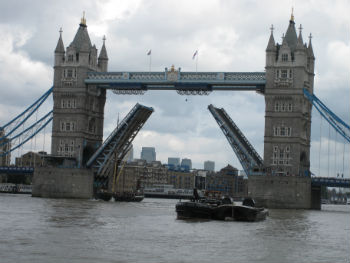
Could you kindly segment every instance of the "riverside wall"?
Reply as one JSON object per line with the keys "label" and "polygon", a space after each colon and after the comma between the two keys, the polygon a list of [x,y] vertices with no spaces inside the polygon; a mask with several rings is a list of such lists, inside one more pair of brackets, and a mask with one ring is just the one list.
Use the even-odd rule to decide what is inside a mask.
{"label": "riverside wall", "polygon": [[42,167],[38,168],[35,168],[33,179],[32,196],[34,197],[57,198],[69,198],[88,199],[93,197],[93,174],[92,170],[88,169],[68,168],[46,167]]}
{"label": "riverside wall", "polygon": [[289,176],[262,176],[256,175],[258,176],[249,176],[248,181],[248,195],[254,198],[258,206],[263,206],[268,208],[285,209],[320,209],[320,200],[317,189],[313,189],[311,185],[311,178],[307,177]]}

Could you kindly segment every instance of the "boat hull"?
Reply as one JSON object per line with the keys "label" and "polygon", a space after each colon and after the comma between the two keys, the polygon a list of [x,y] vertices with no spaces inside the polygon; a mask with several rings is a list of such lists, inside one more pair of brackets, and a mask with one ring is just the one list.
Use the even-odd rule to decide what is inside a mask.
{"label": "boat hull", "polygon": [[100,199],[106,201],[110,201],[112,197],[112,194],[107,192],[97,192],[95,195],[96,200],[97,199]]}
{"label": "boat hull", "polygon": [[176,206],[177,218],[180,219],[191,219],[195,218],[202,219],[212,219],[213,215],[213,208],[204,204],[192,202],[179,202]]}
{"label": "boat hull", "polygon": [[196,202],[179,202],[176,206],[177,218],[180,219],[195,219],[193,218],[202,219],[227,220],[241,221],[252,222],[258,221],[265,220],[268,214],[267,210],[263,208],[259,208],[229,204],[217,205],[219,206],[204,203]]}
{"label": "boat hull", "polygon": [[131,196],[121,195],[115,195],[113,196],[115,201],[126,202],[141,202],[144,198],[144,196],[142,195]]}

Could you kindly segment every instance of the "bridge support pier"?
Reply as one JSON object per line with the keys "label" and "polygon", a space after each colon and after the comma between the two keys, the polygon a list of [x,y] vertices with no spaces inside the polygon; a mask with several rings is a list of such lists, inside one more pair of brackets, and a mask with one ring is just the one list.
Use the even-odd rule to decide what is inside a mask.
{"label": "bridge support pier", "polygon": [[32,197],[57,198],[72,198],[89,199],[93,197],[93,173],[91,169],[66,168],[50,167],[41,167],[35,169],[33,178]]}
{"label": "bridge support pier", "polygon": [[285,209],[320,209],[320,205],[317,207],[317,191],[313,192],[311,185],[311,178],[308,177],[267,175],[268,176],[257,175],[255,176],[249,176],[248,181],[248,194],[255,199],[258,206],[263,206],[268,208]]}
{"label": "bridge support pier", "polygon": [[311,209],[317,210],[321,210],[321,186],[316,186],[312,185],[311,188]]}

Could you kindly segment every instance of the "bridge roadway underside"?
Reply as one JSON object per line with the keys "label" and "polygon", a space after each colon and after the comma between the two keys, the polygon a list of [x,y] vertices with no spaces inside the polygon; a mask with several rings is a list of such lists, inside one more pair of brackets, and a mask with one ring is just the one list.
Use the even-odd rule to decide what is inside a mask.
{"label": "bridge roadway underside", "polygon": [[175,90],[181,95],[207,95],[212,91],[257,91],[263,94],[266,82],[265,72],[181,72],[180,69],[168,71],[167,69],[163,72],[89,72],[85,82],[88,86],[95,86],[112,90],[118,94],[142,94],[148,90]]}
{"label": "bridge roadway underside", "polygon": [[310,177],[290,176],[266,175],[253,175],[248,177],[248,195],[254,198],[258,206],[263,206],[268,208],[283,209],[321,209],[321,200],[320,195],[321,191],[321,187],[312,185],[311,179]]}

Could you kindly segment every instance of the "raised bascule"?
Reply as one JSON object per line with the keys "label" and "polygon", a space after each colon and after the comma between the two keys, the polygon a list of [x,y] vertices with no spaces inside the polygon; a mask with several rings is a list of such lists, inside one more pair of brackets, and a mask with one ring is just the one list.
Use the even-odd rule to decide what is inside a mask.
{"label": "raised bascule", "polygon": [[[328,109],[314,94],[314,69],[315,61],[310,34],[309,44],[304,43],[301,25],[297,35],[293,13],[281,44],[275,42],[272,28],[266,51],[266,72],[184,72],[174,66],[161,72],[108,72],[108,57],[104,39],[99,56],[96,46],[91,44],[85,18],[82,19],[77,32],[71,44],[65,49],[61,30],[55,53],[53,96],[54,100],[52,134],[51,157],[56,161],[56,167],[35,169],[33,196],[88,198],[92,196],[92,189],[101,187],[106,191],[110,191],[114,163],[119,162],[125,155],[132,141],[152,113],[152,108],[137,104],[103,143],[104,106],[106,99],[106,90],[111,90],[116,94],[143,94],[149,90],[173,90],[182,95],[206,95],[216,91],[255,91],[264,96],[265,105],[264,153],[262,158],[234,122],[224,110],[209,104],[208,108],[221,129],[238,158],[249,179],[249,193],[259,204],[274,208],[320,208],[320,185],[328,184],[323,180],[312,180],[310,169],[311,113],[313,105],[330,124],[350,143],[349,126]],[[327,182],[337,186],[338,181]],[[58,164],[67,168],[60,168]]]}

